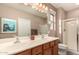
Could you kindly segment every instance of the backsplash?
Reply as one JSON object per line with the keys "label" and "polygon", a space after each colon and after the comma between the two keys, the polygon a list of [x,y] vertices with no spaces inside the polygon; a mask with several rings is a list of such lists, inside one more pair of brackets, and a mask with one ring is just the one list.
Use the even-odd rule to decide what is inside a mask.
{"label": "backsplash", "polygon": [[6,34],[2,33],[4,34],[0,34],[0,39],[3,38],[8,38],[15,37],[17,35],[14,33],[4,33]]}

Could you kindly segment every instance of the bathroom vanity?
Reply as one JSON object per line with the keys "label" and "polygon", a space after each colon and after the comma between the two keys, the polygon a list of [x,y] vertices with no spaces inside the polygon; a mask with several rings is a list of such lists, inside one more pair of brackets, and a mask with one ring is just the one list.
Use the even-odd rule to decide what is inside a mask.
{"label": "bathroom vanity", "polygon": [[[6,55],[4,54],[9,55],[58,55],[58,39],[60,38],[54,37],[47,37],[43,39],[36,39],[38,40],[34,39],[36,40],[32,40],[25,38],[20,38],[20,42],[18,43],[13,43],[15,42],[15,38],[14,41],[10,41],[7,45],[10,45],[5,47],[4,45],[4,47],[0,49],[0,54],[2,54]],[[12,40],[13,40],[13,39],[12,38]],[[23,40],[22,41],[22,39],[23,39]]]}
{"label": "bathroom vanity", "polygon": [[56,40],[42,44],[38,46],[32,47],[34,48],[27,49],[23,51],[17,53],[14,55],[58,55],[58,40]]}

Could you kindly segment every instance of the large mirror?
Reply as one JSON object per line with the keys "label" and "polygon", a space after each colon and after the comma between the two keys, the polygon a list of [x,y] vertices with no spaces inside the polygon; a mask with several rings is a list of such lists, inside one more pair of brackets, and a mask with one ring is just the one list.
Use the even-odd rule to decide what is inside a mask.
{"label": "large mirror", "polygon": [[52,36],[52,31],[51,33],[52,29],[54,32],[55,28],[55,16],[54,18],[55,14],[53,10],[52,12],[52,10],[48,8],[46,4],[44,4],[36,3],[38,4],[34,3],[3,3],[5,4],[0,4],[0,10],[1,8],[0,12],[2,13],[0,17],[5,18],[5,17],[8,18],[13,19],[17,21],[16,25],[17,29],[16,27],[16,33],[3,33],[5,34],[1,33],[0,34],[0,38],[4,38],[11,37],[17,36],[16,35],[21,37],[24,36],[36,35],[45,34],[50,34],[48,35]]}

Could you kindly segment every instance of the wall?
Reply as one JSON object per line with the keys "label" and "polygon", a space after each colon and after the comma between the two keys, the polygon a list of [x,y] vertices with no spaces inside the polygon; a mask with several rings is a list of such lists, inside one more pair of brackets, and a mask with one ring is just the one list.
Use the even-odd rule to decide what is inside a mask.
{"label": "wall", "polygon": [[[60,8],[58,8],[57,11],[57,18],[56,16],[57,20],[57,36],[60,37],[60,41],[62,42],[63,41],[62,38],[62,33],[60,36],[59,31],[59,20],[63,20],[66,19],[66,11],[64,9]],[[62,29],[61,30],[62,32]]]}
{"label": "wall", "polygon": [[67,12],[67,18],[72,18],[79,17],[79,8],[77,8],[73,10]]}
{"label": "wall", "polygon": [[[38,29],[39,24],[45,24],[45,22],[46,20],[37,16],[30,14],[17,10],[13,8],[2,6],[0,4],[0,17],[4,17],[11,18],[17,20],[19,16],[20,17],[21,17],[31,20],[31,27],[34,29]],[[5,34],[0,33],[0,38],[13,37],[17,34],[16,33],[14,34],[7,34],[3,33]]]}

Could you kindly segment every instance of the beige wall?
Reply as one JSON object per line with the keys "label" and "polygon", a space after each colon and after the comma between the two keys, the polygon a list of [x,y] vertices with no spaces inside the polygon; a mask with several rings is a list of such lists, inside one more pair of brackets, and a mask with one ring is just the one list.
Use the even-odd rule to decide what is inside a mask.
{"label": "beige wall", "polygon": [[[38,29],[38,25],[41,24],[43,24],[47,23],[47,20],[34,15],[30,14],[17,10],[13,8],[2,6],[0,4],[0,17],[4,17],[11,18],[17,20],[19,16],[20,17],[23,17],[31,20],[32,24],[31,25],[33,29]],[[0,32],[0,38],[12,37],[16,35],[14,34],[8,34],[10,33],[6,34],[1,34]],[[55,11],[58,10],[50,4],[46,4],[47,6]]]}
{"label": "beige wall", "polygon": [[[62,37],[60,36],[63,36],[59,34],[59,20],[63,20],[66,19],[66,11],[64,9],[60,8],[58,8],[57,11],[57,18],[56,16],[57,20],[57,36],[61,38],[60,39],[62,42]],[[62,31],[62,30],[61,29],[61,31]]]}
{"label": "beige wall", "polygon": [[67,13],[67,18],[72,18],[79,17],[79,8],[77,8],[68,12]]}
{"label": "beige wall", "polygon": [[[2,6],[0,4],[0,17],[4,17],[11,18],[17,20],[19,16],[20,17],[23,17],[27,19],[31,20],[31,25],[33,29],[38,29],[39,24],[45,24],[46,22],[46,20],[37,16],[30,14],[17,10],[13,8]],[[12,37],[16,34],[1,34],[0,32],[0,38],[11,37]]]}

